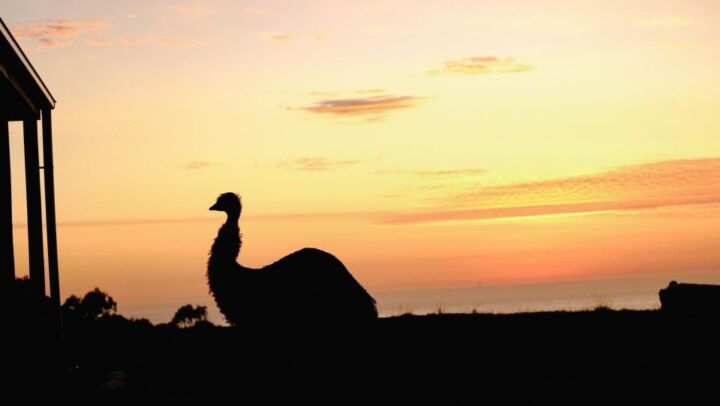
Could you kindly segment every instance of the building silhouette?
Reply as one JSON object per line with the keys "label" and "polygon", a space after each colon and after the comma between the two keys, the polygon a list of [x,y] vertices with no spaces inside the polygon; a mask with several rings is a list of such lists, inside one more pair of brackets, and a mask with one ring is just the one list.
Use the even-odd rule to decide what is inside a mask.
{"label": "building silhouette", "polygon": [[[32,293],[45,296],[45,258],[47,254],[50,295],[52,302],[59,308],[60,301],[55,209],[51,112],[55,106],[55,100],[4,22],[0,18],[0,291],[14,284],[15,274],[12,214],[11,175],[9,139],[9,122],[22,121],[24,142],[28,237],[29,243],[29,271]],[[42,206],[41,197],[44,193],[45,203],[47,252],[43,241]],[[38,120],[41,124],[43,161],[41,166],[39,159],[39,145]],[[41,187],[40,171],[43,171],[44,188]]]}

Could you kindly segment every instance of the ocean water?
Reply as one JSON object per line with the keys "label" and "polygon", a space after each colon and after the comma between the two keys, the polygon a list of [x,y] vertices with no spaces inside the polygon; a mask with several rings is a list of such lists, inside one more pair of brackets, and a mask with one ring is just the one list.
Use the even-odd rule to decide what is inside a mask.
{"label": "ocean water", "polygon": [[572,311],[592,309],[601,306],[617,309],[657,309],[660,305],[657,291],[668,284],[652,280],[621,281],[615,280],[601,280],[599,281],[585,281],[504,285],[484,285],[468,287],[382,291],[375,294],[381,316],[392,316],[407,313],[417,314],[442,313],[507,313],[553,311]]}
{"label": "ocean water", "polygon": [[[628,278],[498,285],[487,285],[441,288],[370,290],[378,305],[378,309],[381,317],[389,317],[409,313],[420,315],[434,313],[467,313],[471,312],[500,314],[507,313],[553,311],[571,311],[590,310],[601,306],[613,309],[631,309],[635,310],[656,309],[660,307],[658,291],[666,287],[672,279],[688,283],[707,283],[720,284],[720,272],[675,275],[670,274]],[[126,316],[147,318],[156,323],[169,321],[177,308],[188,302],[170,302],[138,306],[120,307],[120,312]],[[224,324],[222,316],[209,295],[204,298],[197,298],[193,303],[208,306],[210,320],[215,323]]]}

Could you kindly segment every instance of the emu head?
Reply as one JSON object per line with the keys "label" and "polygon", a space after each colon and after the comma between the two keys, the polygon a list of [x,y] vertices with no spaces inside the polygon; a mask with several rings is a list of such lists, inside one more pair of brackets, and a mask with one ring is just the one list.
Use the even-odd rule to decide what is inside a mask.
{"label": "emu head", "polygon": [[241,212],[242,207],[239,195],[234,193],[229,192],[220,195],[217,199],[215,204],[209,208],[209,210],[222,211],[226,212],[229,215],[235,215],[239,216]]}

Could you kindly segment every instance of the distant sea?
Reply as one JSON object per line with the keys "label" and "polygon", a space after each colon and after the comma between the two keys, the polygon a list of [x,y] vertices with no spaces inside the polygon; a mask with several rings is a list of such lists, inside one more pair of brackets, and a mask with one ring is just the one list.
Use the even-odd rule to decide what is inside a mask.
{"label": "distant sea", "polygon": [[[631,309],[635,310],[656,309],[660,307],[658,291],[667,286],[670,281],[675,279],[688,283],[705,283],[720,284],[720,272],[685,274],[677,278],[672,275],[658,275],[646,277],[554,282],[494,285],[481,285],[460,287],[380,290],[369,290],[378,303],[378,309],[381,317],[388,317],[408,313],[420,315],[434,313],[467,313],[471,312],[500,314],[525,312],[590,310],[600,306],[615,309]],[[189,303],[207,305],[210,321],[223,325],[223,319],[209,294],[208,297],[182,303],[169,303],[119,308],[120,313],[129,317],[145,317],[156,323],[169,322],[178,306]]]}

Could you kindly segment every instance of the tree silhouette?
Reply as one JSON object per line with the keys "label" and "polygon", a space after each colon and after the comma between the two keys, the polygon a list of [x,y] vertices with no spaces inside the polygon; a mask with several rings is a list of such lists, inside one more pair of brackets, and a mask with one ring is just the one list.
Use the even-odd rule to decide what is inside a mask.
{"label": "tree silhouette", "polygon": [[112,315],[117,312],[117,304],[113,298],[107,293],[97,288],[89,292],[81,299],[74,295],[69,297],[62,306],[62,309],[65,314],[71,314],[76,315],[83,319],[88,319],[93,320]]}
{"label": "tree silhouette", "polygon": [[171,322],[175,326],[183,328],[193,327],[199,324],[204,324],[209,323],[207,320],[207,310],[206,306],[199,306],[193,307],[190,303],[179,308],[176,312]]}
{"label": "tree silhouette", "polygon": [[71,296],[67,298],[65,302],[61,307],[64,312],[78,312],[80,311],[81,303],[81,299],[74,295],[71,295]]}

